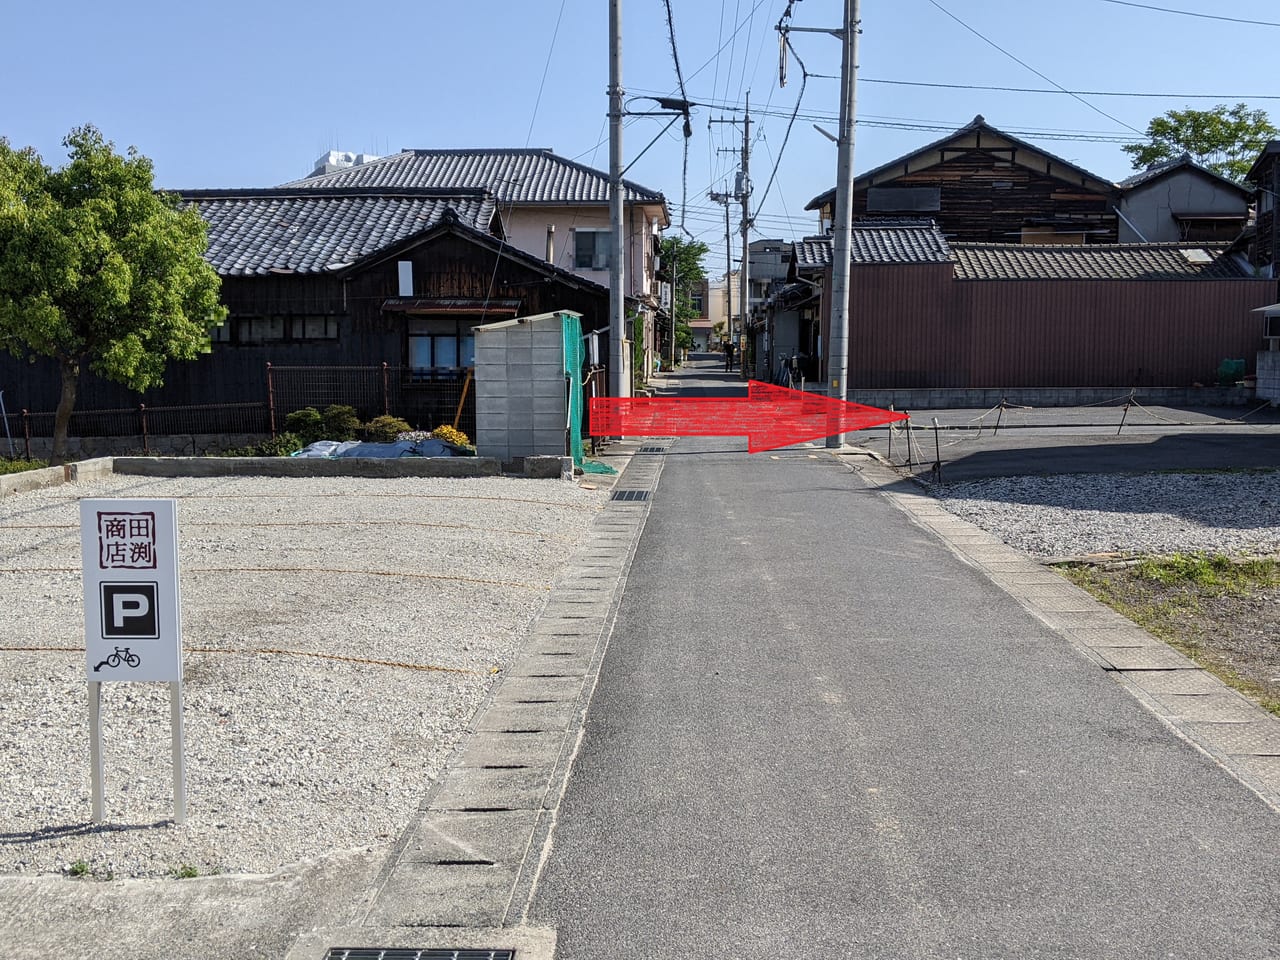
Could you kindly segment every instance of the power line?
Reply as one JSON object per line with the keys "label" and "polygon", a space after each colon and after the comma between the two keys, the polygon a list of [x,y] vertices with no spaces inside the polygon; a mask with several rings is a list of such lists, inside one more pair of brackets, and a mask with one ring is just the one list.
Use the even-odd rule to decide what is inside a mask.
{"label": "power line", "polygon": [[557,38],[567,0],[562,0],[546,61],[540,82],[530,123],[526,138],[525,145],[527,148],[532,138],[533,129],[550,66],[552,61]]}
{"label": "power line", "polygon": [[1280,23],[1215,15],[1132,2],[1128,0],[1102,0],[1102,2],[1172,14],[1243,24],[1259,26],[1280,27]]}
{"label": "power line", "polygon": [[[1031,88],[990,85],[964,84],[865,78],[859,77],[861,83],[947,89],[977,90],[1058,95],[1173,99],[1204,99],[1224,101],[1259,100],[1280,100],[1280,94],[1208,94],[1100,91],[1072,91],[1063,89]],[[831,75],[809,74],[810,78],[831,79],[840,79]]]}
{"label": "power line", "polygon": [[930,4],[992,47],[1049,83],[1056,88],[1066,93],[1087,107],[1114,122],[1131,130],[1144,138],[1145,134],[1123,121],[1107,113],[1076,94],[1072,94],[1064,87],[996,43],[952,13],[935,0],[927,0]]}

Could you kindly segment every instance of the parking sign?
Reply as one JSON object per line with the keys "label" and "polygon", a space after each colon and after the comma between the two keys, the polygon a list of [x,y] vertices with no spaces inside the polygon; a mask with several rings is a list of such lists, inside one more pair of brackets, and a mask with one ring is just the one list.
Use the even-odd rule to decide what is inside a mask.
{"label": "parking sign", "polygon": [[178,681],[182,680],[181,621],[175,500],[85,499],[81,501],[81,527],[87,680],[94,681]]}

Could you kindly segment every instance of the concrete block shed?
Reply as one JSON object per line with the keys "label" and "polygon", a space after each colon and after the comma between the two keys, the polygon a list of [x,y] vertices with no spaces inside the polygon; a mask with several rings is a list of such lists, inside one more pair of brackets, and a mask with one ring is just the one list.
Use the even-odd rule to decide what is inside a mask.
{"label": "concrete block shed", "polygon": [[475,330],[476,441],[478,456],[498,458],[504,462],[531,456],[572,456],[580,465],[582,456],[582,351],[581,315],[572,311],[557,311],[478,326]]}

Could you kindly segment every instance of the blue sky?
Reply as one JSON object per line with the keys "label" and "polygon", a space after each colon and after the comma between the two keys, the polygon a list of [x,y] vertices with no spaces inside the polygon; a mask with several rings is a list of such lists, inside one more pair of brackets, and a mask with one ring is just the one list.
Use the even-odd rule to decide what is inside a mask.
{"label": "blue sky", "polygon": [[[218,3],[65,0],[50,4],[0,0],[5,27],[0,44],[7,82],[0,96],[0,134],[16,146],[34,146],[54,166],[65,158],[60,140],[74,124],[95,123],[120,149],[133,145],[155,162],[157,185],[174,188],[270,186],[303,176],[322,152],[337,149],[385,154],[406,147],[537,146],[607,171],[608,0],[477,0],[340,4],[319,0],[224,0]],[[864,171],[924,145],[982,114],[992,123],[1111,180],[1132,172],[1118,143],[1168,109],[1242,101],[1280,117],[1273,55],[1280,28],[1182,16],[1103,0],[1065,4],[1028,0],[863,0],[856,166]],[[816,231],[816,219],[803,205],[835,183],[835,147],[812,126],[836,127],[840,42],[827,34],[793,33],[790,39],[810,75],[789,138],[786,125],[801,90],[801,67],[792,59],[786,88],[778,88],[778,23],[787,0],[669,0],[687,96],[698,104],[687,151],[677,125],[662,135],[662,118],[631,117],[624,139],[630,178],[668,195],[674,222],[713,247],[708,270],[723,271],[723,212],[705,194],[731,186],[741,140],[741,109],[749,94],[753,117],[752,179],[756,189],[756,236],[792,239]],[[623,77],[628,96],[670,95],[678,90],[663,0],[623,0]],[[1185,0],[1150,0],[1154,6],[1260,21],[1280,21],[1274,0],[1240,0],[1228,6]],[[794,0],[793,25],[839,27],[842,0]],[[1087,96],[914,86],[907,83],[1044,88],[1162,96]],[[948,12],[1026,64],[1018,63],[948,16]],[[775,184],[759,204],[775,165]]]}

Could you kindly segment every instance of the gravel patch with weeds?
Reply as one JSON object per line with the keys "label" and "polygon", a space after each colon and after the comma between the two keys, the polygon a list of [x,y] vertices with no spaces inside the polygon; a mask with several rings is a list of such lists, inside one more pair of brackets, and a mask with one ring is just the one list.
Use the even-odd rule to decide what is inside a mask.
{"label": "gravel patch with weeds", "polygon": [[[608,494],[563,483],[502,478],[373,480],[227,478],[162,480],[118,476],[0,499],[0,648],[0,671],[0,873],[86,872],[101,877],[267,873],[326,851],[389,847],[410,819],[502,669],[519,649],[553,582],[603,507]],[[77,499],[88,497],[177,497],[182,568],[189,821],[173,827],[167,685],[104,684],[107,825],[90,824],[88,737]]]}

